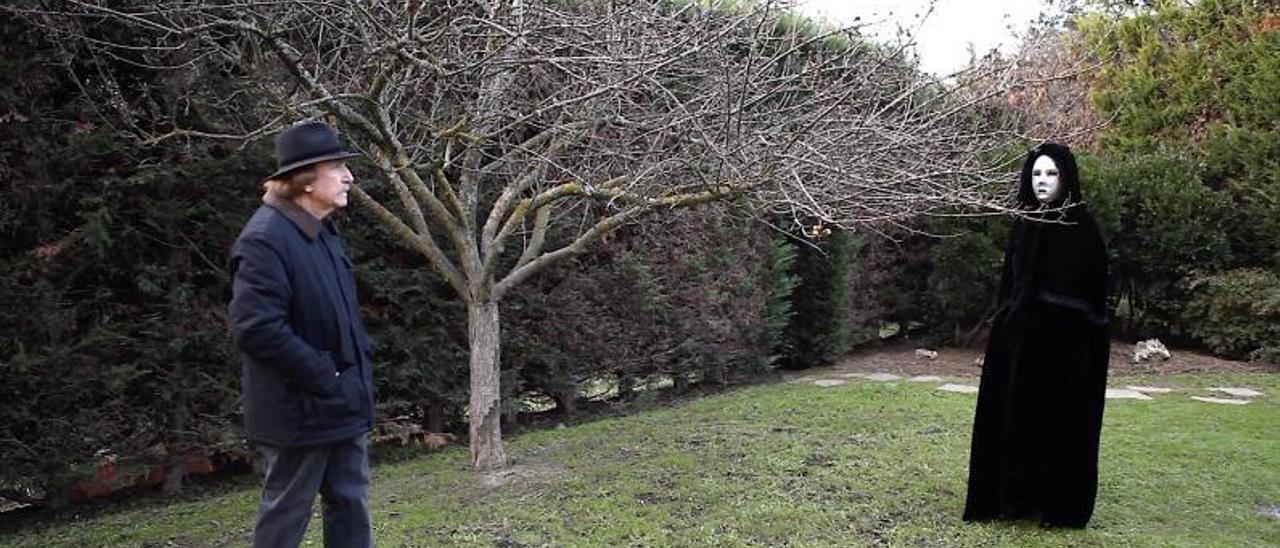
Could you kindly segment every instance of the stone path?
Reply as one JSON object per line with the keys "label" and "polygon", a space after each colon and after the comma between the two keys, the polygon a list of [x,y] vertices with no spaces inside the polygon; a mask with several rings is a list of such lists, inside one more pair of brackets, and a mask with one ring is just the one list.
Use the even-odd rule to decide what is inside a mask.
{"label": "stone path", "polygon": [[1157,387],[1152,387],[1128,385],[1126,389],[1139,392],[1146,394],[1166,394],[1172,392],[1173,388]]}
{"label": "stone path", "polygon": [[1251,389],[1243,388],[1219,387],[1215,387],[1210,389],[1210,390],[1227,394],[1233,396],[1248,398],[1257,397],[1265,394]]}
{"label": "stone path", "polygon": [[941,382],[945,380],[940,377],[936,376],[929,375],[927,376],[915,376],[908,379],[909,381],[914,382]]}
{"label": "stone path", "polygon": [[1105,394],[1105,399],[1131,399],[1148,401],[1154,399],[1141,391],[1130,389],[1119,389],[1107,388]]}
{"label": "stone path", "polygon": [[1229,399],[1209,397],[1192,396],[1191,399],[1203,402],[1220,404],[1243,405],[1250,403],[1251,400]]}
{"label": "stone path", "polygon": [[879,381],[889,381],[898,380],[902,378],[897,375],[886,373],[873,373],[865,376],[866,380]]}
{"label": "stone path", "polygon": [[[838,378],[818,378],[814,376],[803,377],[797,382],[811,382],[818,387],[829,388],[844,385],[852,379],[862,379],[879,382],[903,381],[904,377],[895,374],[879,372],[868,373],[854,372],[841,372],[833,375]],[[1106,388],[1105,399],[1127,399],[1143,401],[1151,401],[1155,399],[1152,395],[1164,395],[1189,390],[1180,388],[1128,385],[1123,388]],[[1207,391],[1233,396],[1233,398],[1226,398],[1202,396],[1188,396],[1195,401],[1215,404],[1238,405],[1245,405],[1251,402],[1253,398],[1265,396],[1264,393],[1248,388],[1236,387],[1211,387]],[[973,394],[978,393],[979,387],[975,384],[970,384],[947,382],[943,377],[932,375],[917,375],[904,379],[912,383],[941,383],[935,390],[946,392]]]}

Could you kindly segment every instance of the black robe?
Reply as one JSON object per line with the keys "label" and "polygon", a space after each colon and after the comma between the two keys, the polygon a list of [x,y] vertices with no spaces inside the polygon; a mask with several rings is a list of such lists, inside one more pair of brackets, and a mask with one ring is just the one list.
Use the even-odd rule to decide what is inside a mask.
{"label": "black robe", "polygon": [[1106,253],[1099,225],[1081,201],[1076,165],[1068,147],[1048,143],[1030,151],[1023,167],[1019,197],[1028,208],[1038,206],[1030,185],[1031,165],[1040,154],[1050,155],[1058,166],[1064,196],[1052,206],[1069,205],[1065,211],[1034,213],[1047,222],[1017,219],[1006,255],[999,290],[1000,306],[986,351],[973,429],[965,520],[1036,519],[1049,526],[1085,527],[1092,514],[1097,488],[1097,463],[1109,353]]}

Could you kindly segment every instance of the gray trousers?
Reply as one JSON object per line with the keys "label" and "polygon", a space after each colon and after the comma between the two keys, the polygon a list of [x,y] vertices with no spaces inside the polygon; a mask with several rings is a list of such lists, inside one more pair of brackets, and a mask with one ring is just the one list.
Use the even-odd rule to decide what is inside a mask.
{"label": "gray trousers", "polygon": [[359,548],[372,546],[371,522],[367,496],[370,475],[367,437],[362,434],[352,439],[316,447],[285,449],[263,445],[256,446],[265,459],[266,471],[263,492],[254,531],[254,546],[261,548],[297,547],[301,543],[311,515],[314,498],[318,492],[322,499],[324,543],[326,547]]}

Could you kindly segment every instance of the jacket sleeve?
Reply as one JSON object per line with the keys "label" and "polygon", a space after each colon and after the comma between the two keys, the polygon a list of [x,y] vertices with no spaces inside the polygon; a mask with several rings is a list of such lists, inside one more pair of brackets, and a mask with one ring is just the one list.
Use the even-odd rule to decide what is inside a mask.
{"label": "jacket sleeve", "polygon": [[320,395],[331,393],[336,365],[328,353],[317,350],[298,336],[287,321],[292,291],[283,261],[262,235],[245,235],[236,244],[232,252],[233,294],[229,309],[229,319],[232,337],[237,348],[257,362],[267,367],[276,368],[307,391]]}

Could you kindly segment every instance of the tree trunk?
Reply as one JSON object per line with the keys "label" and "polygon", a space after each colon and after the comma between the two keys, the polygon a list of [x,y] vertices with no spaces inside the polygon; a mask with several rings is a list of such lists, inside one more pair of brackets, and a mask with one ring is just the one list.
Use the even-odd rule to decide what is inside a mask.
{"label": "tree trunk", "polygon": [[576,405],[578,394],[576,387],[570,387],[555,391],[552,396],[556,403],[557,407],[561,414],[567,417],[575,415],[577,410]]}
{"label": "tree trunk", "polygon": [[162,492],[167,495],[176,495],[181,491],[186,473],[185,463],[189,445],[186,440],[185,430],[189,414],[187,410],[186,399],[183,394],[177,398],[170,417],[171,423],[170,438],[166,445],[166,454],[165,471]]}
{"label": "tree trunk", "polygon": [[440,397],[431,397],[423,407],[424,418],[423,425],[427,432],[438,433],[443,433],[445,425],[444,420],[444,406]]}
{"label": "tree trunk", "polygon": [[673,382],[673,389],[676,394],[683,394],[689,391],[690,384],[689,380],[685,374],[681,372],[673,372],[671,375]]}
{"label": "tree trunk", "polygon": [[473,468],[479,471],[500,469],[507,464],[501,437],[500,388],[500,321],[498,304],[491,300],[479,300],[469,303],[468,310],[470,349],[470,448]]}
{"label": "tree trunk", "polygon": [[616,398],[621,401],[631,401],[635,395],[634,389],[635,381],[634,377],[628,374],[617,374],[618,392]]}

